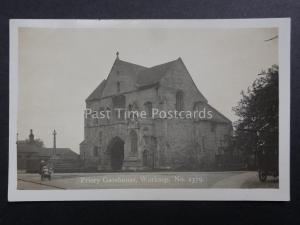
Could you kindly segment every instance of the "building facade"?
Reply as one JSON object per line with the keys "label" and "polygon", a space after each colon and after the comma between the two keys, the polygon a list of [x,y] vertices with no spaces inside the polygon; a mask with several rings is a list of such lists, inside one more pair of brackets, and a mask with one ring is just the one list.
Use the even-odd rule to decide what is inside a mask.
{"label": "building facade", "polygon": [[80,164],[79,155],[70,149],[68,148],[57,148],[55,143],[53,148],[47,148],[42,145],[40,140],[34,138],[33,130],[30,130],[29,138],[26,140],[18,140],[16,144],[17,144],[17,167],[18,171],[30,173],[34,173],[39,172],[40,168],[40,164],[42,160],[46,162],[50,162],[54,167],[55,172],[76,172],[80,171]]}
{"label": "building facade", "polygon": [[[213,167],[217,156],[228,146],[232,131],[232,122],[211,106],[196,86],[181,58],[176,60],[149,68],[120,60],[118,55],[107,78],[94,90],[86,100],[86,108],[95,111],[112,111],[111,117],[100,118],[85,115],[84,124],[84,139],[80,145],[80,157],[85,163],[85,167],[94,170],[102,171],[109,170],[115,171],[124,170],[149,170],[158,169],[189,170]],[[200,118],[198,113],[196,117],[170,118],[159,115],[152,115],[154,109],[160,112],[183,112],[185,116],[187,111],[194,112],[211,113],[210,117]],[[126,116],[116,110],[121,108],[130,111],[146,111],[146,117]]]}

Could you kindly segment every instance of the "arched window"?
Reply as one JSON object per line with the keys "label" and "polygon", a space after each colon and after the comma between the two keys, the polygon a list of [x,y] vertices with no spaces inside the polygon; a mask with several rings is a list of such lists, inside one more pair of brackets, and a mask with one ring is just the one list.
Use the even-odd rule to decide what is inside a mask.
{"label": "arched window", "polygon": [[105,111],[108,112],[107,117],[106,115],[106,120],[110,120],[112,116],[112,112],[110,107],[106,107]]}
{"label": "arched window", "polygon": [[143,105],[145,106],[146,115],[148,118],[152,117],[152,103],[151,102],[147,102]]}
{"label": "arched window", "polygon": [[129,109],[130,113],[129,115],[130,119],[134,120],[139,118],[138,117],[139,110],[138,106],[136,102],[133,102],[133,103],[129,105]]}
{"label": "arched window", "polygon": [[183,93],[182,91],[178,91],[176,94],[176,110],[179,111],[183,111],[184,104],[183,99]]}
{"label": "arched window", "polygon": [[138,140],[136,132],[133,130],[131,130],[130,135],[131,150],[131,154],[135,155],[137,152],[137,142]]}
{"label": "arched window", "polygon": [[216,128],[217,124],[215,122],[211,122],[211,132],[215,132],[216,130]]}
{"label": "arched window", "polygon": [[134,102],[132,105],[132,110],[139,110],[139,108],[137,102]]}
{"label": "arched window", "polygon": [[199,107],[200,103],[199,102],[195,102],[193,107],[193,111],[199,111]]}
{"label": "arched window", "polygon": [[133,105],[131,104],[128,105],[129,118],[132,119],[133,119],[133,115],[132,111],[133,109]]}
{"label": "arched window", "polygon": [[102,143],[102,131],[100,131],[99,134],[99,144],[101,147]]}
{"label": "arched window", "polygon": [[124,95],[119,95],[117,96],[116,96],[112,98],[114,115],[116,120],[124,120],[125,116],[125,111],[126,103],[125,105],[126,99]]}
{"label": "arched window", "polygon": [[128,111],[132,111],[133,106],[134,105],[130,104],[128,106]]}
{"label": "arched window", "polygon": [[120,82],[118,80],[117,85],[117,93],[120,93]]}

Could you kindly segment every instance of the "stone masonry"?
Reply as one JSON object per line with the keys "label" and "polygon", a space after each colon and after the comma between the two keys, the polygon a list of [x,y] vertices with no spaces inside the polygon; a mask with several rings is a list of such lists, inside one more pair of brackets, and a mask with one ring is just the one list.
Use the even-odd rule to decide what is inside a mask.
{"label": "stone masonry", "polygon": [[[228,145],[232,131],[231,121],[209,105],[207,100],[200,92],[193,81],[181,58],[173,61],[149,68],[123,61],[117,55],[116,59],[106,80],[102,81],[86,100],[86,108],[96,111],[112,111],[112,117],[101,119],[86,117],[84,121],[84,139],[80,145],[80,156],[88,170],[103,171],[168,169],[175,170],[190,170],[213,167],[216,155],[221,154]],[[163,111],[175,110],[184,111],[206,110],[211,112],[212,118],[198,118],[172,119],[156,117],[152,118],[151,113],[154,108]],[[147,111],[147,118],[118,118],[115,114],[114,108],[123,108],[129,111]]]}

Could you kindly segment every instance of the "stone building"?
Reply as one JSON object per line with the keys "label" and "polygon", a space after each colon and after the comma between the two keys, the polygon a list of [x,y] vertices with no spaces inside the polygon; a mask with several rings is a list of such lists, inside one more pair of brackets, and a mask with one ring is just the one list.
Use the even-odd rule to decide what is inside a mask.
{"label": "stone building", "polygon": [[[214,166],[216,157],[224,152],[228,145],[232,130],[232,122],[209,105],[207,100],[198,89],[181,58],[163,64],[148,68],[121,60],[118,54],[106,80],[102,81],[96,89],[86,98],[86,108],[95,111],[112,111],[112,117],[99,118],[85,115],[84,126],[84,140],[80,145],[80,157],[85,163],[86,168],[93,170],[139,170],[168,169],[179,170],[209,168]],[[182,119],[155,117],[151,114],[154,108],[160,111],[201,111],[206,110],[211,112],[212,118],[186,118]],[[120,118],[115,114],[117,108],[123,108],[129,111],[147,111],[147,118],[125,117],[122,113]]]}

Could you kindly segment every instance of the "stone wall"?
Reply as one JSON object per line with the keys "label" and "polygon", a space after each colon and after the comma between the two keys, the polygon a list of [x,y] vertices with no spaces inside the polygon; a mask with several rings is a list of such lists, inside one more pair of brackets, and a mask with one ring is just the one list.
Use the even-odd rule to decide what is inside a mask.
{"label": "stone wall", "polygon": [[[118,120],[115,118],[96,120],[90,118],[85,120],[84,141],[81,145],[81,157],[85,162],[87,166],[98,170],[110,170],[110,153],[108,148],[112,139],[118,137],[124,141],[124,156],[123,169],[138,170],[158,168],[163,169],[191,169],[208,168],[213,166],[216,154],[224,147],[228,146],[228,138],[230,137],[232,130],[231,122],[209,105],[197,88],[181,60],[179,59],[181,63],[176,64],[162,79],[159,84],[137,91],[128,91],[133,89],[130,78],[124,76],[120,73],[114,76],[109,76],[104,92],[103,98],[98,101],[90,101],[86,103],[86,107],[95,110],[113,110],[113,96],[119,95],[116,83],[118,80],[121,84],[120,88],[121,94],[125,96],[125,105],[128,110],[130,105],[134,107],[134,110],[146,110],[145,105],[146,102],[151,102],[153,108],[167,111],[176,109],[176,93],[181,90],[183,94],[183,110],[193,111],[196,103],[212,111],[214,116],[212,120],[178,119],[157,119]],[[131,151],[131,144],[130,133],[133,129],[137,135],[137,152],[133,155]],[[113,68],[111,74],[121,71]]]}

